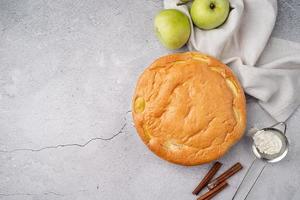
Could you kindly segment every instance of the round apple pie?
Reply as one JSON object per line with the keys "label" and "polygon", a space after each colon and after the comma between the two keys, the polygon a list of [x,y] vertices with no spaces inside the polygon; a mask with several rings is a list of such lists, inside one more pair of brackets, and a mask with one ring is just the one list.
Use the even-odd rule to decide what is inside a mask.
{"label": "round apple pie", "polygon": [[153,62],[142,74],[138,80],[132,104],[132,112],[135,126],[140,137],[150,150],[160,157],[171,162],[184,165],[196,165],[209,162],[219,158],[225,154],[243,135],[246,125],[246,106],[244,92],[238,80],[229,67],[212,57],[194,52],[187,52],[168,55],[160,58]]}

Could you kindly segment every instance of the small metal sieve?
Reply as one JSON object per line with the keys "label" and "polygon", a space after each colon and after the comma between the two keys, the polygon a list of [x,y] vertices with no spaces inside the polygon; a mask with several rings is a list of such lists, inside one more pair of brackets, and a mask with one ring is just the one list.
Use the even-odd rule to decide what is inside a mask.
{"label": "small metal sieve", "polygon": [[[261,129],[260,130],[256,129],[249,130],[250,135],[253,139],[254,136],[257,132],[262,130],[271,132],[279,137],[282,143],[282,146],[279,152],[275,154],[270,155],[260,152],[258,148],[254,145],[254,139],[252,145],[252,150],[254,154],[256,157],[248,169],[242,181],[238,187],[232,199],[233,200],[247,199],[248,196],[260,176],[268,163],[273,163],[278,162],[284,158],[287,154],[288,153],[289,143],[287,138],[285,134],[287,126],[285,122],[279,122],[269,127]],[[279,124],[283,126],[283,130],[276,128]]]}
{"label": "small metal sieve", "polygon": [[[254,153],[257,158],[262,159],[268,162],[273,163],[278,162],[284,158],[287,154],[288,153],[289,143],[287,138],[286,135],[285,136],[287,126],[285,122],[279,122],[269,127],[258,130],[253,134],[251,134],[253,139],[253,137],[257,132],[262,130],[271,132],[279,137],[282,143],[282,145],[281,149],[278,153],[274,154],[271,155],[260,152],[255,145],[253,140],[252,148],[253,153]],[[283,131],[278,128],[274,128],[279,125],[283,125],[284,127]]]}

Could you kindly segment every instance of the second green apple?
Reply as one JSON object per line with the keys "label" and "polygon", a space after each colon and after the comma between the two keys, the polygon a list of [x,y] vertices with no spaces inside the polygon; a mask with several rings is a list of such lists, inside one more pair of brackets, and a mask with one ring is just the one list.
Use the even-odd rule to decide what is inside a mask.
{"label": "second green apple", "polygon": [[154,25],[156,34],[160,41],[166,48],[171,49],[176,49],[180,48],[184,45],[185,45],[189,38],[191,33],[189,20],[187,16],[183,13],[175,9],[166,9],[157,14],[154,21]]}
{"label": "second green apple", "polygon": [[230,10],[229,0],[195,0],[192,4],[190,13],[193,21],[196,26],[202,29],[206,29],[207,30],[215,28],[223,24],[227,18]]}

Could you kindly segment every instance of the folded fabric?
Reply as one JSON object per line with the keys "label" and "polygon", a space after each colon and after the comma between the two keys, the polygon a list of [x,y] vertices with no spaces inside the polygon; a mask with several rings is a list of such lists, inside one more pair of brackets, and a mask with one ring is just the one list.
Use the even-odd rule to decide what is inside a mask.
{"label": "folded fabric", "polygon": [[266,53],[264,50],[267,45],[275,23],[277,12],[277,0],[230,0],[230,5],[232,9],[226,22],[221,26],[216,29],[208,30],[202,30],[192,25],[192,23],[187,5],[177,6],[178,0],[164,0],[164,7],[177,9],[185,13],[190,19],[192,32],[187,46],[189,50],[202,52],[218,58],[228,65],[234,70],[242,84],[246,93],[258,99],[258,103],[273,117],[278,121],[284,121],[291,115],[300,104],[300,49],[296,48],[287,55],[282,56],[282,49],[276,45],[273,47],[271,43],[265,51],[269,51],[273,48],[274,55],[269,55],[267,63],[258,63],[259,58],[263,58]]}

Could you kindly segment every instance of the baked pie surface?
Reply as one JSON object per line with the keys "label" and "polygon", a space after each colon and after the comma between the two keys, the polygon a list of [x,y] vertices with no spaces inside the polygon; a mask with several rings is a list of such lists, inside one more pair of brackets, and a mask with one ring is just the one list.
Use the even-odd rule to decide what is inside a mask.
{"label": "baked pie surface", "polygon": [[229,67],[212,57],[194,52],[187,52],[168,55],[160,58],[155,61],[143,72],[138,81],[132,103],[133,117],[136,129],[140,137],[150,150],[160,157],[171,162],[184,165],[196,165],[209,162],[218,158],[225,154],[243,135],[246,125],[246,106],[244,92],[237,79]]}

